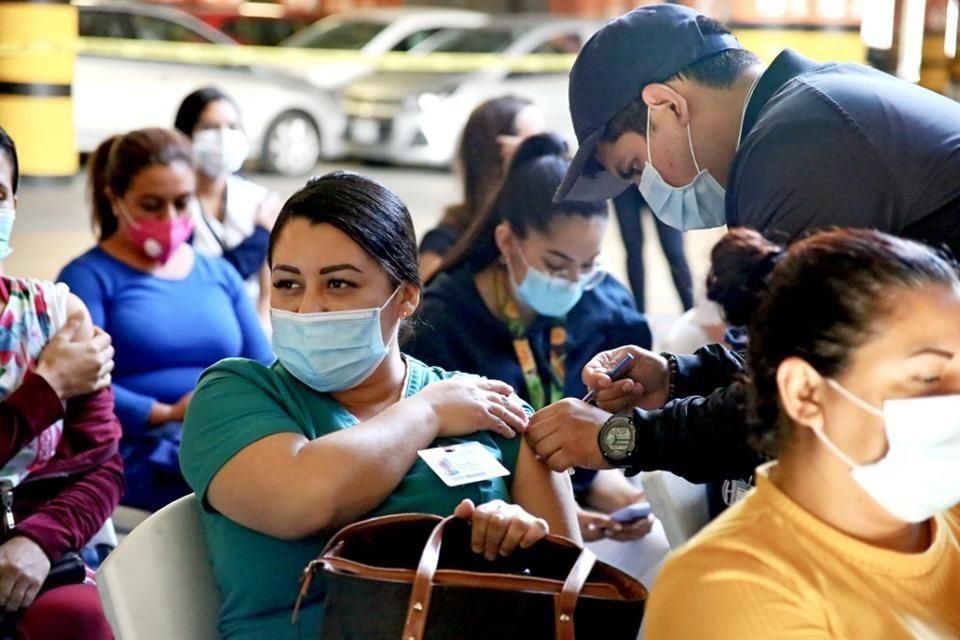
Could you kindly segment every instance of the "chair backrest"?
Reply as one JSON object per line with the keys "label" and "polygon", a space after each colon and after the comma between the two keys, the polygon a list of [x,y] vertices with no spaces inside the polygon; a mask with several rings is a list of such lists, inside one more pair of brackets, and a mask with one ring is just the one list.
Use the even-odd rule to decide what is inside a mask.
{"label": "chair backrest", "polygon": [[706,486],[691,483],[680,477],[666,471],[654,471],[642,474],[641,481],[645,492],[655,515],[661,522],[671,548],[675,549],[701,529],[709,520]]}
{"label": "chair backrest", "polygon": [[214,639],[218,637],[217,628],[219,598],[200,521],[200,506],[192,493],[168,505],[152,515],[127,536],[106,559],[97,572],[97,582],[106,615],[118,640],[165,639]]}

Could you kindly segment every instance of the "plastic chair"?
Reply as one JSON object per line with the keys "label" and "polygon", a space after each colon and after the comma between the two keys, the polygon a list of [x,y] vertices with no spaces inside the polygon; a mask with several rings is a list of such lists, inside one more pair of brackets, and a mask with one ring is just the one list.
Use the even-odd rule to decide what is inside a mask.
{"label": "plastic chair", "polygon": [[709,516],[706,489],[705,485],[693,484],[678,476],[664,471],[654,471],[641,474],[641,481],[654,513],[661,522],[671,549],[677,548],[709,522]]}
{"label": "plastic chair", "polygon": [[200,506],[192,494],[179,499],[155,513],[128,535],[103,563],[97,573],[97,584],[107,618],[118,640],[164,639],[169,640],[215,639],[219,637],[217,630],[219,598],[200,521]]}

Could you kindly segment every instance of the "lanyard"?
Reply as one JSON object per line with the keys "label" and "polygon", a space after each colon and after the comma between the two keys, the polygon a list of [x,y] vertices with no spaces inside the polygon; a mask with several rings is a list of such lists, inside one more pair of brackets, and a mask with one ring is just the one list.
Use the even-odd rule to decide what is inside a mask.
{"label": "lanyard", "polygon": [[523,374],[529,397],[530,403],[536,411],[548,405],[547,396],[549,392],[549,404],[557,402],[563,398],[563,389],[566,377],[566,332],[561,318],[550,328],[550,377],[545,388],[539,373],[536,360],[528,338],[524,335],[525,329],[516,302],[506,294],[505,278],[508,277],[504,269],[501,277],[495,278],[497,303],[507,321],[507,326],[513,338],[513,345],[517,359]]}

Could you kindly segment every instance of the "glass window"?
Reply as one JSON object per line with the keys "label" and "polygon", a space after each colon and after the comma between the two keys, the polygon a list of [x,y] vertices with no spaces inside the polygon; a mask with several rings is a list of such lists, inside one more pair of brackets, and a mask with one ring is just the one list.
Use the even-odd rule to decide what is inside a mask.
{"label": "glass window", "polygon": [[103,11],[87,10],[81,9],[79,13],[79,36],[84,37],[109,38],[128,38],[129,34],[125,14]]}
{"label": "glass window", "polygon": [[392,48],[393,51],[400,51],[404,52],[409,51],[428,38],[440,30],[436,28],[431,28],[414,32],[403,39]]}
{"label": "glass window", "polygon": [[534,49],[531,53],[544,54],[575,54],[579,52],[583,44],[582,40],[579,34],[573,33],[569,33],[556,36],[543,43]]}
{"label": "glass window", "polygon": [[242,44],[259,45],[274,45],[293,34],[303,24],[289,19],[282,19],[247,17],[239,16],[226,20],[221,27],[222,31]]}
{"label": "glass window", "polygon": [[416,49],[417,53],[421,50],[454,53],[499,53],[508,48],[515,40],[518,34],[506,27],[488,27],[475,29],[454,29],[442,32],[435,38],[431,38]]}
{"label": "glass window", "polygon": [[342,22],[317,32],[302,35],[302,37],[296,37],[288,43],[292,46],[307,48],[332,49],[359,50],[384,29],[387,25],[383,23],[367,22]]}
{"label": "glass window", "polygon": [[131,15],[131,20],[133,27],[134,37],[138,39],[156,41],[205,43],[210,41],[205,37],[181,24],[153,16],[139,15]]}

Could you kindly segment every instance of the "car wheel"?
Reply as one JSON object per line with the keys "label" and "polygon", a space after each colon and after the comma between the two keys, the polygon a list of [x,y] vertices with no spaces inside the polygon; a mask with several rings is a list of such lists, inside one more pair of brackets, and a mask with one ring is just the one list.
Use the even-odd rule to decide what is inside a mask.
{"label": "car wheel", "polygon": [[261,153],[261,163],[264,170],[288,176],[301,176],[310,172],[318,162],[321,149],[321,138],[319,130],[313,119],[305,113],[298,111],[288,111],[279,115],[268,128],[265,136]]}

